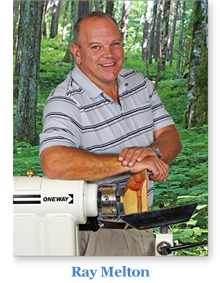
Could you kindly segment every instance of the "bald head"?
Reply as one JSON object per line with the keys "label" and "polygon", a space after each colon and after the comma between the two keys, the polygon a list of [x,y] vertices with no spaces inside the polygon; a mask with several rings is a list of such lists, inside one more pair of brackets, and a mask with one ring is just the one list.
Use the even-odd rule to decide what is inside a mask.
{"label": "bald head", "polygon": [[79,46],[80,46],[80,27],[82,23],[88,20],[97,18],[102,19],[110,19],[114,22],[118,29],[118,26],[115,20],[107,14],[100,12],[93,12],[79,19],[78,20],[74,26],[73,34],[74,38],[74,43]]}

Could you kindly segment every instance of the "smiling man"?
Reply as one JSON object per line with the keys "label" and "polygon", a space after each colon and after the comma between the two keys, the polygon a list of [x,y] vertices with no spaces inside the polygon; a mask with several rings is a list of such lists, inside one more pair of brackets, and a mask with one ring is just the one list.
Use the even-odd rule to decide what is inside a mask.
{"label": "smiling man", "polygon": [[[79,180],[86,180],[90,182],[96,182],[100,187],[105,183],[119,183],[123,188],[132,174],[141,172],[146,169],[152,172],[148,185],[148,204],[150,209],[153,201],[153,181],[165,181],[168,175],[168,164],[178,155],[181,150],[180,138],[173,121],[165,109],[152,84],[143,74],[131,69],[122,69],[124,56],[123,49],[123,39],[115,21],[105,13],[94,12],[78,20],[74,28],[74,38],[75,42],[72,46],[72,51],[77,65],[64,82],[59,85],[50,95],[45,105],[43,123],[43,131],[40,137],[40,154],[43,171],[48,178]],[[123,230],[102,228],[95,232],[80,232],[80,249],[81,255],[154,255],[154,240],[152,232],[139,231],[132,229]]]}
{"label": "smiling man", "polygon": [[78,67],[87,77],[108,95],[118,102],[118,87],[116,79],[122,67],[124,57],[123,48],[123,39],[120,35],[118,27],[109,17],[104,20],[99,18],[93,18],[93,20],[85,20],[80,23],[80,37],[76,35],[76,44],[72,45],[72,51]]}

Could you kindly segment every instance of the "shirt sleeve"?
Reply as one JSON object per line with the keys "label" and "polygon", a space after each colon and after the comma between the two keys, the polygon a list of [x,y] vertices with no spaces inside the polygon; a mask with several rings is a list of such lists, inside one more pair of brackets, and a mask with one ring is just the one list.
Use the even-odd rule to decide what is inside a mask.
{"label": "shirt sleeve", "polygon": [[53,96],[49,96],[44,108],[43,123],[43,130],[40,136],[40,155],[44,149],[53,146],[62,146],[79,148],[80,142],[80,125],[79,121],[80,119],[80,114],[77,106],[73,99],[67,96],[63,95],[57,95]]}
{"label": "shirt sleeve", "polygon": [[148,80],[149,100],[150,98],[151,103],[151,107],[153,116],[153,123],[154,127],[153,130],[155,131],[164,127],[174,124],[174,121],[166,110],[152,82]]}

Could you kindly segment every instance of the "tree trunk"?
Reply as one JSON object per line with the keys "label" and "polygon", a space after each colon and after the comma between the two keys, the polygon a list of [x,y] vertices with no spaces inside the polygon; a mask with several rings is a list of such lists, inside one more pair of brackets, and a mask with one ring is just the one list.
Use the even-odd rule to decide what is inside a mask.
{"label": "tree trunk", "polygon": [[40,56],[41,30],[41,26],[44,2],[42,1],[24,1],[23,5],[24,5],[22,25],[23,35],[23,41],[21,63],[19,86],[19,93],[14,125],[14,138],[19,141],[25,141],[30,143],[33,145],[38,145],[38,137],[36,129],[36,108],[38,89],[39,74]]}
{"label": "tree trunk", "polygon": [[89,12],[89,1],[79,1],[78,14],[78,18],[80,18],[88,14]]}
{"label": "tree trunk", "polygon": [[162,48],[161,46],[162,51],[161,68],[161,70],[165,70],[166,57],[167,53],[167,48],[168,36],[169,18],[170,5],[171,1],[165,1],[164,6],[164,14],[162,26]]}
{"label": "tree trunk", "polygon": [[193,87],[194,85],[195,79],[199,64],[199,60],[200,52],[202,44],[202,33],[203,25],[202,10],[200,1],[195,1],[194,8],[194,20],[192,34],[192,43],[190,55],[189,77],[188,88],[188,92],[189,92],[193,91]]}
{"label": "tree trunk", "polygon": [[152,60],[154,47],[154,39],[155,25],[157,13],[157,7],[158,1],[154,1],[153,15],[151,24],[150,35],[150,40],[149,57],[149,64],[152,64]]}
{"label": "tree trunk", "polygon": [[43,19],[42,28],[43,36],[45,36],[46,38],[47,34],[47,19],[50,8],[50,2],[53,2],[51,1],[46,1],[45,4],[44,15]]}
{"label": "tree trunk", "polygon": [[21,60],[23,41],[23,28],[22,30],[23,22],[23,17],[24,5],[24,1],[21,1],[20,6],[19,22],[18,26],[17,39],[16,58],[14,71],[13,88],[13,97],[14,99],[18,99],[19,85],[20,70],[21,64]]}
{"label": "tree trunk", "polygon": [[188,41],[187,48],[186,46],[185,58],[184,63],[183,61],[180,74],[180,78],[182,78],[184,75],[186,67],[189,65],[189,59],[191,47],[192,45],[192,41]]}
{"label": "tree trunk", "polygon": [[62,41],[65,41],[66,37],[66,31],[67,25],[66,24],[68,11],[69,5],[69,1],[66,1],[66,3],[64,15],[63,32],[62,30]]}
{"label": "tree trunk", "polygon": [[186,2],[184,0],[183,2],[182,13],[181,24],[179,30],[179,40],[178,44],[179,44],[178,50],[178,54],[177,65],[175,79],[178,79],[180,76],[180,63],[182,58],[183,52],[183,31],[185,19],[185,9],[186,5],[185,7]]}
{"label": "tree trunk", "polygon": [[155,85],[155,90],[157,87],[157,85],[159,80],[161,67],[162,55],[162,37],[161,22],[162,6],[161,8],[162,2],[163,1],[159,1],[158,5],[159,5],[157,21],[158,30],[160,31],[159,36],[159,58],[157,74]]}
{"label": "tree trunk", "polygon": [[114,1],[106,1],[106,12],[109,16],[113,17],[113,11],[114,5]]}
{"label": "tree trunk", "polygon": [[103,1],[94,1],[95,5],[95,11],[103,12],[103,5],[104,7]]}
{"label": "tree trunk", "polygon": [[150,20],[151,14],[152,4],[151,0],[150,3],[148,0],[147,4],[146,9],[145,21],[143,30],[143,34],[142,51],[142,60],[145,61],[147,60],[147,56],[148,42],[148,32]]}
{"label": "tree trunk", "polygon": [[75,5],[75,1],[71,1],[71,28],[70,35],[67,48],[66,53],[63,59],[63,62],[70,63],[71,63],[71,68],[73,67],[74,63],[74,57],[71,51],[71,46],[74,42],[73,33],[74,26],[78,18],[78,14]]}
{"label": "tree trunk", "polygon": [[171,32],[169,46],[169,62],[170,62],[169,66],[172,67],[173,53],[174,37],[175,35],[176,23],[178,12],[178,8],[180,1],[176,1],[178,2],[174,3],[175,7],[175,11],[174,11],[172,27]]}
{"label": "tree trunk", "polygon": [[21,1],[14,1],[13,6],[13,50],[14,54],[16,52],[17,38],[18,27],[19,19],[20,2]]}
{"label": "tree trunk", "polygon": [[61,6],[62,1],[54,1],[52,11],[52,18],[50,34],[50,38],[55,38],[58,32],[58,28],[59,18],[60,14]]}
{"label": "tree trunk", "polygon": [[159,22],[157,18],[157,20],[156,31],[154,43],[154,56],[155,62],[157,62],[160,56],[160,50],[161,42],[160,44],[161,28],[161,22],[162,6],[162,1],[158,1],[157,7],[157,11],[158,17],[156,18],[160,17],[160,18]]}
{"label": "tree trunk", "polygon": [[203,40],[203,44],[202,46],[200,55],[198,71],[196,76],[194,88],[194,95],[192,103],[190,106],[190,111],[192,115],[190,115],[188,123],[188,128],[194,127],[196,126],[200,126],[204,124],[208,124],[208,50],[207,45],[208,47],[207,36],[207,30],[205,30]]}
{"label": "tree trunk", "polygon": [[187,101],[187,109],[185,113],[185,117],[184,124],[185,128],[190,128],[194,126],[201,125],[207,122],[208,111],[207,104],[208,89],[207,85],[208,81],[208,44],[207,40],[208,34],[208,23],[207,25],[208,12],[207,1],[196,1],[194,5],[194,20],[192,38],[192,45],[190,57],[189,74],[188,86]]}
{"label": "tree trunk", "polygon": [[129,21],[128,19],[130,7],[130,1],[124,1],[123,6],[122,15],[122,19],[120,29],[121,27],[121,33],[125,40],[126,37],[126,34],[128,22]]}

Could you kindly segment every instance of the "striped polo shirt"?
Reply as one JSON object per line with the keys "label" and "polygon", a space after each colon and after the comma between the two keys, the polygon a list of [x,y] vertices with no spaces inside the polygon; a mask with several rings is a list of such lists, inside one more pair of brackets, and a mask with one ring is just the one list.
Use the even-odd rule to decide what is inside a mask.
{"label": "striped polo shirt", "polygon": [[[43,131],[40,135],[40,153],[47,147],[60,145],[62,146],[79,148],[86,151],[97,154],[119,154],[123,148],[135,146],[146,147],[150,145],[154,142],[153,133],[154,131],[174,123],[170,116],[165,109],[152,83],[144,75],[137,71],[130,69],[122,69],[117,78],[120,104],[108,96],[83,74],[76,66],[66,79],[51,93],[46,102],[44,110],[43,125]],[[131,175],[129,172],[101,180],[95,181],[100,187],[105,183],[118,183],[123,187]],[[153,200],[153,182],[148,181],[148,202],[150,208]]]}

